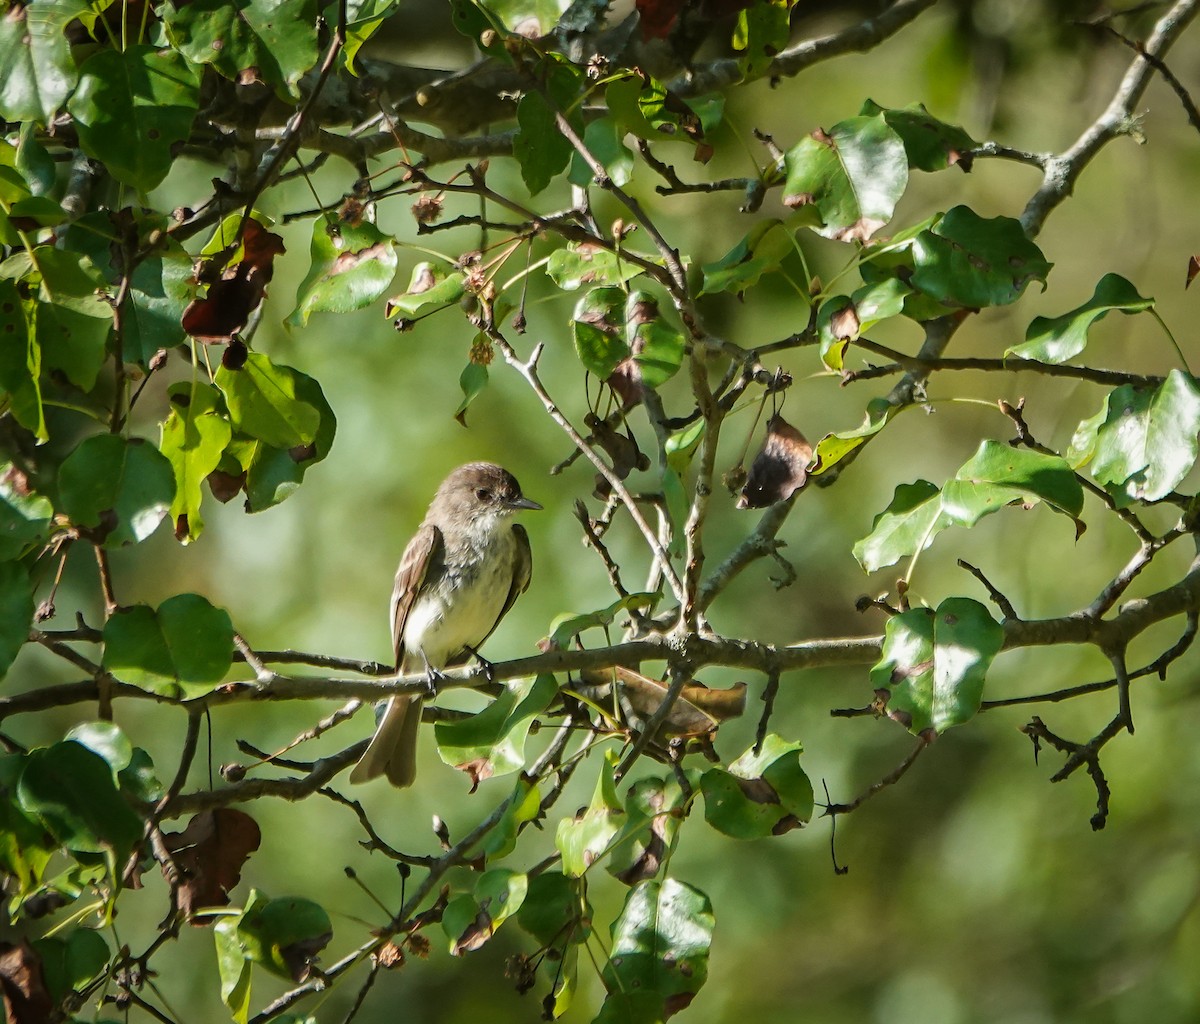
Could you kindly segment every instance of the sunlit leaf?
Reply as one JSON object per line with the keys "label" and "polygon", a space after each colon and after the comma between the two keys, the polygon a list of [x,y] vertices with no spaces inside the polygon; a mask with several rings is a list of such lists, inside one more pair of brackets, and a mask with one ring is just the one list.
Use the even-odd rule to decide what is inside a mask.
{"label": "sunlit leaf", "polygon": [[167,513],[175,493],[174,473],[171,464],[154,445],[139,438],[125,439],[117,435],[103,434],[85,439],[63,462],[59,477],[60,498],[63,509],[75,524],[90,530],[109,547],[142,541],[151,535]]}
{"label": "sunlit leaf", "polygon": [[1038,317],[1033,320],[1026,332],[1026,342],[1006,349],[1006,354],[1049,363],[1063,363],[1084,350],[1091,326],[1115,310],[1128,315],[1154,308],[1154,300],[1142,297],[1130,282],[1117,274],[1107,274],[1099,281],[1091,300],[1074,310],[1055,318]]}
{"label": "sunlit leaf", "polygon": [[363,308],[383,296],[394,278],[398,260],[393,239],[371,223],[333,222],[322,216],[315,219],[310,250],[310,270],[298,288],[296,306],[286,321],[292,327],[304,326],[313,312],[347,313]]}

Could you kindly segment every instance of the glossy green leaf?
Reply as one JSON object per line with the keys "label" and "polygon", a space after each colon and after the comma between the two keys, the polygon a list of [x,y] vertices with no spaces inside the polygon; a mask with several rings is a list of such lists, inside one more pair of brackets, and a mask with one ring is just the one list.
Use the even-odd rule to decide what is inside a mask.
{"label": "glossy green leaf", "polygon": [[649,879],[629,891],[621,913],[613,924],[609,957],[601,973],[608,994],[597,1022],[611,1023],[648,1020],[661,1021],[687,1005],[705,982],[715,920],[710,901],[700,890],[670,877],[662,882]]}
{"label": "glossy green leaf", "polygon": [[933,172],[958,164],[969,170],[970,161],[961,162],[964,155],[980,145],[960,127],[943,122],[932,116],[923,104],[918,103],[902,108],[884,108],[868,99],[860,111],[860,115],[867,116],[881,115],[889,126],[897,133],[904,145],[910,168]]}
{"label": "glossy green leaf", "polygon": [[33,0],[25,5],[12,5],[0,20],[0,116],[11,122],[38,122],[47,126],[74,88],[77,76],[76,68],[64,30],[88,5],[80,0]]}
{"label": "glossy green leaf", "polygon": [[26,760],[26,755],[15,754],[0,756],[0,868],[9,878],[9,889],[12,899],[9,905],[9,916],[17,918],[23,900],[36,892],[42,883],[46,869],[57,849],[57,844],[35,815],[24,812],[16,798],[17,783]]}
{"label": "glossy green leaf", "polygon": [[871,117],[854,117],[838,123],[827,133],[817,130],[786,153],[786,179],[783,202],[791,208],[812,207],[820,219],[815,229],[821,235],[838,240],[864,242],[891,219],[896,204],[908,185],[908,166],[904,146],[899,137],[879,115]]}
{"label": "glossy green leaf", "polygon": [[285,449],[272,446],[260,441],[235,438],[230,447],[229,452],[235,452],[245,474],[246,510],[252,513],[262,511],[282,502],[299,487],[307,470],[324,459],[331,449],[336,431],[336,419],[319,385],[313,378],[293,369],[290,373],[294,384],[296,397],[319,413],[319,425],[312,443]]}
{"label": "glossy green leaf", "polygon": [[172,41],[189,60],[197,64],[210,64],[227,78],[237,81],[264,81],[282,95],[299,98],[298,83],[302,75],[317,63],[317,0],[192,0],[187,3],[176,3],[166,9],[166,25]]}
{"label": "glossy green leaf", "polygon": [[582,296],[576,305],[571,323],[572,332],[576,351],[586,370],[601,379],[606,379],[629,353],[628,345],[622,336],[626,295],[624,289],[609,286],[592,288]]}
{"label": "glossy green leaf", "polygon": [[1165,496],[1186,476],[1197,459],[1200,428],[1200,389],[1195,380],[1179,370],[1173,370],[1158,388],[1123,385],[1110,393],[1100,414],[1079,425],[1068,456],[1077,468],[1089,463],[1092,476],[1111,491],[1128,500],[1156,500]]}
{"label": "glossy green leaf", "polygon": [[35,610],[33,588],[27,571],[21,563],[13,561],[2,561],[0,565],[0,679],[5,675],[28,638]]}
{"label": "glossy green leaf", "polygon": [[0,562],[15,559],[46,539],[54,509],[48,499],[31,490],[25,477],[11,462],[0,462]]}
{"label": "glossy green leaf", "polygon": [[701,778],[701,789],[705,803],[705,820],[718,831],[735,838],[753,839],[782,834],[810,821],[814,805],[812,785],[800,764],[801,743],[786,741],[773,734],[766,737],[761,751],[748,750],[725,770],[719,767],[709,768]]}
{"label": "glossy green leaf", "polygon": [[0,279],[0,335],[3,339],[0,349],[0,396],[7,396],[9,409],[16,420],[43,442],[48,438],[45,422],[40,383],[42,360],[41,348],[36,339],[36,304],[31,300],[23,299],[12,281]]}
{"label": "glossy green leaf", "polygon": [[318,217],[314,223],[310,252],[311,267],[298,289],[296,306],[286,321],[292,327],[304,326],[313,312],[347,313],[363,308],[383,296],[395,276],[398,259],[393,239],[379,230],[374,224],[365,221],[356,225],[344,222],[332,222],[324,217]]}
{"label": "glossy green leaf", "polygon": [[657,388],[677,372],[682,362],[685,345],[683,335],[661,316],[656,298],[646,292],[635,291],[626,295],[622,289],[614,287],[591,288],[577,303],[571,324],[576,351],[586,370],[606,381],[627,360],[631,360],[627,376],[631,383],[650,389]]}
{"label": "glossy green leaf", "polygon": [[156,771],[152,760],[147,751],[140,747],[134,747],[131,752],[129,764],[118,772],[118,786],[122,791],[135,800],[147,803],[157,802],[165,795],[166,789]]}
{"label": "glossy green leaf", "polygon": [[465,293],[465,275],[460,271],[444,269],[430,262],[421,262],[414,267],[409,285],[406,291],[389,299],[385,308],[385,315],[390,318],[396,316],[411,317],[427,306],[442,307],[457,303]]}
{"label": "glossy green leaf", "polygon": [[1099,281],[1091,300],[1074,310],[1055,318],[1038,317],[1033,320],[1026,332],[1026,342],[1006,349],[1006,354],[1049,363],[1062,363],[1079,354],[1085,348],[1091,326],[1115,310],[1129,315],[1154,308],[1154,300],[1142,297],[1130,282],[1117,274],[1107,274]]}
{"label": "glossy green leaf", "polygon": [[589,806],[574,818],[563,818],[558,823],[555,844],[562,856],[563,872],[572,877],[582,877],[595,861],[607,852],[610,844],[625,822],[627,813],[617,795],[614,779],[615,762],[610,753],[601,765],[595,789]]}
{"label": "glossy green leaf", "polygon": [[118,678],[153,692],[176,698],[192,698],[209,692],[219,684],[230,667],[232,657],[233,629],[228,613],[195,594],[179,594],[164,601],[156,611],[143,604],[121,609],[109,618],[104,630],[104,668]]}
{"label": "glossy green leaf", "polygon": [[66,734],[65,739],[79,743],[100,756],[108,763],[115,777],[132,763],[133,748],[127,736],[115,723],[106,721],[79,723]]}
{"label": "glossy green leaf", "polygon": [[583,943],[591,933],[592,908],[587,900],[585,882],[556,871],[545,871],[529,879],[526,896],[517,914],[518,925],[543,946],[560,946],[567,943]]}
{"label": "glossy green leaf", "polygon": [[807,470],[809,476],[815,476],[825,472],[846,458],[876,435],[887,425],[900,409],[883,398],[876,398],[868,402],[864,422],[859,428],[825,435],[814,448],[813,458]]}
{"label": "glossy green leaf", "polygon": [[485,872],[481,875],[472,894],[460,896],[450,902],[443,917],[443,929],[451,941],[450,952],[456,956],[479,948],[486,943],[505,921],[519,910],[525,900],[530,880],[526,874],[506,868],[497,868]]}
{"label": "glossy green leaf", "polygon": [[90,156],[104,164],[108,172],[118,180],[140,191],[149,191],[164,179],[174,162],[172,147],[187,138],[198,107],[200,73],[178,53],[137,43],[124,50],[102,49],[92,54],[81,66],[79,84],[68,105],[83,149]]}
{"label": "glossy green leaf", "polygon": [[541,675],[535,678],[512,680],[487,708],[468,719],[435,723],[435,734],[439,754],[444,762],[469,774],[475,784],[489,777],[510,774],[524,767],[524,746],[533,718],[546,709],[557,693],[557,684],[553,675]]}
{"label": "glossy green leaf", "polygon": [[54,1001],[59,1002],[72,992],[82,988],[91,981],[107,966],[110,954],[107,943],[98,931],[90,928],[75,928],[65,939],[57,936],[49,936],[34,940],[33,945],[41,956],[43,979]]}
{"label": "glossy green leaf", "polygon": [[[400,11],[403,7],[401,0],[350,0],[347,5],[346,41],[343,48],[342,57],[346,69],[355,76],[359,73],[355,66],[355,60],[360,50],[374,35],[387,19]],[[336,7],[332,7],[333,16],[326,12],[327,21],[336,22]]]}
{"label": "glossy green leaf", "polygon": [[1045,282],[1051,267],[1037,246],[1027,238],[1018,220],[1009,217],[983,218],[966,206],[957,206],[935,221],[930,229],[921,232],[913,243],[914,270],[909,283],[942,303],[969,308],[979,308],[1013,303],[1031,281]]}
{"label": "glossy green leaf", "polygon": [[210,385],[179,383],[170,388],[170,413],[162,425],[161,450],[170,462],[174,471],[176,489],[170,512],[177,538],[186,543],[197,538],[203,529],[203,521],[200,515],[202,492],[201,485],[217,466],[232,436],[232,429],[223,407],[220,393]]}
{"label": "glossy green leaf", "polygon": [[65,740],[29,753],[17,787],[17,795],[21,808],[41,821],[60,844],[73,851],[86,853],[115,852],[115,862],[121,866],[141,837],[143,829],[141,820],[117,789],[110,765],[99,755],[76,742]]}
{"label": "glossy green leaf", "polygon": [[234,430],[276,448],[288,449],[313,442],[320,423],[320,416],[315,406],[297,397],[297,375],[288,367],[274,363],[264,354],[251,351],[241,369],[231,370],[223,365],[217,372],[215,382],[223,394]]}
{"label": "glossy green leaf", "polygon": [[792,235],[783,222],[775,217],[757,222],[744,238],[718,261],[703,266],[701,295],[730,291],[739,295],[758,283],[763,274],[776,270],[784,258],[793,251]]}
{"label": "glossy green leaf", "polygon": [[1069,465],[1060,457],[985,440],[971,460],[964,464],[944,487],[942,493],[942,511],[948,525],[974,526],[982,517],[1014,502],[1030,505],[1039,500],[1077,520],[1083,505],[1083,489]]}
{"label": "glossy green leaf", "polygon": [[979,708],[987,669],[1003,645],[1004,630],[979,602],[957,596],[943,601],[936,611],[925,608],[913,609],[887,619],[881,660],[871,669],[870,678],[876,689],[888,691],[887,713],[918,735],[930,729],[940,733],[973,717]]}
{"label": "glossy green leaf", "polygon": [[[585,242],[556,249],[549,257],[546,266],[546,273],[561,290],[575,291],[586,285],[621,285],[643,273],[641,268],[622,257],[619,253]],[[655,261],[654,257],[639,253],[642,259]]]}
{"label": "glossy green leaf", "polygon": [[[610,115],[589,121],[584,131],[583,142],[588,151],[603,167],[612,183],[619,187],[626,185],[632,179],[634,164],[633,154],[624,143],[625,132]],[[568,177],[572,184],[585,187],[593,183],[596,175],[587,161],[576,151],[572,150],[571,166]]]}
{"label": "glossy green leaf", "polygon": [[892,500],[884,511],[875,517],[871,534],[854,544],[853,555],[868,574],[928,547],[939,529],[935,524],[941,512],[941,491],[937,486],[927,480],[918,480],[910,484],[900,484],[896,489]]}
{"label": "glossy green leaf", "polygon": [[155,446],[139,438],[124,439],[116,435],[104,434],[85,439],[65,460],[60,470],[59,485],[62,508],[76,525],[90,529],[108,548],[142,541],[151,535],[165,516],[175,494],[174,474],[170,463]]}
{"label": "glossy green leaf", "polygon": [[565,613],[558,616],[551,623],[549,633],[552,649],[567,650],[577,635],[587,629],[609,626],[621,612],[633,608],[647,608],[657,595],[647,592],[638,592],[621,598],[602,609],[587,613]]}

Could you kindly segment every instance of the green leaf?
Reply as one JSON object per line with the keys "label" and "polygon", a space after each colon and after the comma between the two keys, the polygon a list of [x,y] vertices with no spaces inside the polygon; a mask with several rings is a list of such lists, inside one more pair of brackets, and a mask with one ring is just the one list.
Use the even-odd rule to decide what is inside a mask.
{"label": "green leaf", "polygon": [[501,818],[495,827],[469,851],[470,858],[483,856],[492,861],[500,860],[509,855],[515,848],[520,827],[526,822],[535,820],[540,812],[540,793],[537,785],[531,782],[522,775],[518,775],[516,783]]}
{"label": "green leaf", "polygon": [[888,691],[887,713],[918,735],[930,729],[940,733],[973,717],[979,708],[987,669],[1003,645],[1004,631],[983,605],[970,599],[958,597],[945,599],[935,612],[927,608],[913,609],[887,619],[881,660],[871,669],[870,678],[876,689]]}
{"label": "green leaf", "polygon": [[676,373],[681,365],[685,343],[682,334],[660,316],[657,300],[645,291],[635,291],[626,295],[622,289],[614,287],[600,287],[589,290],[577,303],[571,324],[577,353],[586,370],[606,381],[625,360],[633,359],[629,374],[630,380],[648,389],[655,389]]}
{"label": "green leaf", "polygon": [[162,798],[166,791],[156,772],[150,755],[142,747],[133,747],[128,766],[118,772],[118,784],[120,789],[135,800],[147,803],[156,802]]}
{"label": "green leaf", "polygon": [[942,493],[942,510],[948,525],[974,526],[982,517],[1015,502],[1031,505],[1040,500],[1076,520],[1082,510],[1083,490],[1071,467],[1060,457],[985,440],[974,456],[957,471],[953,480],[947,482]]}
{"label": "green leaf", "polygon": [[17,782],[26,762],[26,755],[16,754],[0,757],[0,869],[17,883],[13,901],[9,905],[10,917],[16,918],[22,901],[37,891],[43,881],[45,870],[57,849],[57,844],[35,815],[24,813],[16,799]]}
{"label": "green leaf", "polygon": [[451,954],[456,956],[479,948],[486,943],[505,921],[519,910],[525,900],[529,883],[528,875],[505,868],[497,868],[485,872],[480,876],[472,895],[463,895],[451,901],[443,918],[443,929],[451,941]]}
{"label": "green leaf", "polygon": [[298,82],[303,74],[317,63],[317,0],[192,0],[187,3],[178,2],[166,8],[166,25],[171,40],[188,59],[197,64],[210,64],[225,77],[237,81],[263,81],[274,87],[280,96],[299,98]]}
{"label": "green leaf", "polygon": [[76,525],[89,529],[108,547],[140,542],[152,534],[164,517],[174,497],[175,486],[172,465],[153,445],[139,438],[124,439],[116,435],[104,434],[85,439],[63,462],[59,476],[59,491],[62,508]]}
{"label": "green leaf", "polygon": [[590,936],[593,911],[587,900],[585,883],[579,879],[569,877],[558,871],[547,871],[530,878],[526,895],[517,915],[517,924],[543,946],[560,946],[570,943],[583,943]]}
{"label": "green leaf", "polygon": [[23,645],[28,640],[35,609],[32,583],[24,566],[16,561],[2,561],[0,565],[0,678],[4,677]]}
{"label": "green leaf", "polygon": [[43,410],[40,382],[42,359],[41,349],[36,339],[36,304],[29,300],[23,300],[16,286],[10,280],[0,280],[0,334],[5,340],[0,346],[0,394],[7,394],[10,411],[18,423],[30,430],[41,442],[48,439]]}
{"label": "green leaf", "polygon": [[119,870],[142,835],[142,822],[117,789],[110,766],[101,756],[74,741],[67,740],[30,752],[17,786],[17,795],[21,808],[38,819],[60,844],[75,852],[97,853],[112,850]]}
{"label": "green leaf", "polygon": [[705,983],[715,921],[710,901],[701,891],[670,877],[662,882],[647,880],[629,891],[622,912],[612,926],[611,950],[601,973],[608,995],[596,1022],[660,1021],[686,1006]]}
{"label": "green leaf", "polygon": [[77,928],[72,931],[66,939],[50,936],[35,940],[31,943],[41,956],[43,977],[47,988],[55,1002],[59,1003],[72,992],[82,988],[91,981],[107,966],[110,955],[108,945],[98,931],[88,928]]}
{"label": "green leaf", "polygon": [[320,421],[320,415],[313,405],[297,397],[297,375],[288,367],[273,363],[265,354],[251,352],[240,369],[232,370],[222,365],[217,372],[215,381],[224,396],[234,430],[276,448],[288,449],[310,443],[314,440]]}
{"label": "green leaf", "polygon": [[48,499],[30,490],[25,476],[10,462],[0,462],[0,562],[16,559],[47,538],[54,509]]}
{"label": "green leaf", "polygon": [[105,279],[87,256],[45,245],[26,255],[30,262],[30,279],[39,282],[39,301],[36,316],[36,334],[46,367],[61,370],[70,381],[87,392],[93,388],[106,354],[107,339],[114,322],[113,307],[103,296]]}
{"label": "green leaf", "polygon": [[[626,185],[632,178],[634,163],[633,154],[624,143],[625,132],[611,115],[589,121],[583,135],[584,146],[602,165],[612,183],[619,187]],[[579,152],[572,150],[572,155],[569,179],[575,185],[586,187],[594,182],[595,175],[591,167]]]}
{"label": "green leaf", "polygon": [[390,318],[398,314],[404,317],[412,317],[425,306],[448,306],[458,302],[465,293],[465,275],[459,271],[449,271],[429,262],[421,262],[414,267],[408,290],[388,300],[385,309],[385,315]]}
{"label": "green leaf", "polygon": [[909,283],[946,305],[974,308],[1008,304],[1015,301],[1030,281],[1037,280],[1044,284],[1051,267],[1037,246],[1027,238],[1018,220],[1009,217],[983,218],[966,206],[957,206],[935,221],[931,228],[920,233],[913,242],[914,271]]}
{"label": "green leaf", "polygon": [[[357,77],[358,73],[355,67],[355,60],[360,50],[370,39],[386,20],[402,8],[401,0],[350,0],[347,6],[346,40],[342,50],[342,59],[347,70]],[[326,14],[327,23],[336,23],[336,7],[332,7]]]}
{"label": "green leaf", "polygon": [[945,123],[932,116],[923,104],[918,103],[902,108],[883,108],[868,98],[860,111],[860,115],[867,116],[882,115],[887,124],[898,134],[904,145],[910,168],[933,172],[958,164],[965,170],[970,170],[970,161],[961,161],[965,153],[978,147],[979,143],[958,126]]}
{"label": "green leaf", "polygon": [[535,678],[512,680],[486,709],[467,719],[436,723],[434,728],[439,754],[444,762],[468,773],[476,786],[481,780],[518,771],[524,766],[524,746],[533,718],[547,708],[557,693],[557,683],[552,675],[545,674]]}
{"label": "green leaf", "polygon": [[246,959],[259,964],[277,976],[298,982],[308,975],[308,963],[328,942],[332,935],[332,925],[327,912],[314,901],[298,897],[267,898],[253,889],[237,925],[236,938]]}
{"label": "green leaf", "polygon": [[97,721],[78,724],[68,732],[65,739],[77,742],[102,757],[109,764],[115,778],[132,763],[133,747],[124,733],[115,723],[104,721]]}
{"label": "green leaf", "polygon": [[[608,872],[629,886],[657,875],[667,862],[674,847],[679,829],[685,817],[691,794],[685,794],[676,778],[651,778],[638,779],[629,789],[625,801],[626,818],[621,830],[610,845],[611,851],[607,864]],[[690,772],[688,782],[694,788],[699,782],[699,772]]]}
{"label": "green leaf", "polygon": [[162,425],[161,450],[170,462],[174,471],[176,489],[170,512],[177,538],[186,543],[197,538],[203,529],[200,507],[202,498],[201,484],[217,466],[232,436],[232,429],[223,407],[220,393],[210,385],[178,383],[169,390],[171,412]]}
{"label": "green leaf", "polygon": [[1091,460],[1091,475],[1107,488],[1131,500],[1154,501],[1166,496],[1187,474],[1196,461],[1198,450],[1197,436],[1200,431],[1200,389],[1195,380],[1179,370],[1173,370],[1162,384],[1153,389],[1124,385],[1111,392],[1100,415],[1082,425],[1072,443],[1075,464],[1082,465]]}
{"label": "green leaf", "polygon": [[78,75],[63,29],[89,5],[78,0],[67,2],[60,0],[34,0],[26,5],[12,4],[0,20],[0,117],[11,122],[37,122],[48,125],[74,87]]}
{"label": "green leaf", "polygon": [[871,534],[854,544],[853,553],[865,572],[870,573],[928,547],[939,528],[933,526],[941,513],[941,492],[937,486],[927,480],[918,480],[910,484],[900,484],[896,489],[892,500],[884,511],[875,517]]}
{"label": "green leaf", "polygon": [[1131,283],[1121,276],[1111,273],[1104,276],[1098,284],[1092,297],[1088,302],[1074,310],[1056,318],[1036,317],[1027,329],[1025,342],[1007,349],[1005,354],[1050,363],[1064,363],[1084,350],[1091,326],[1115,310],[1129,315],[1154,308],[1154,300],[1142,297]]}
{"label": "green leaf", "polygon": [[126,361],[146,366],[159,349],[168,349],[185,341],[186,335],[181,322],[183,312],[195,296],[196,286],[191,258],[178,242],[169,239],[160,251],[139,262],[133,271],[123,322],[123,355]]}
{"label": "green leaf", "polygon": [[222,680],[232,661],[233,628],[228,613],[195,594],[179,594],[163,602],[156,611],[143,604],[118,610],[110,617],[104,628],[104,668],[118,678],[147,690],[174,698],[192,698],[211,692]]}
{"label": "green leaf", "polygon": [[336,431],[336,419],[318,383],[310,377],[292,368],[290,372],[294,383],[296,397],[316,410],[320,418],[316,434],[311,444],[285,449],[271,446],[262,442],[236,439],[232,442],[230,452],[236,447],[239,461],[245,473],[246,510],[252,513],[259,512],[278,504],[291,495],[300,485],[307,470],[324,459],[331,449]]}
{"label": "green leaf", "polygon": [[862,446],[883,429],[901,409],[884,398],[875,398],[868,402],[864,423],[855,429],[827,434],[815,445],[813,457],[807,471],[810,477],[824,473]]}
{"label": "green leaf", "polygon": [[555,109],[540,92],[529,90],[522,95],[517,108],[518,131],[513,141],[513,155],[518,161],[523,179],[530,193],[536,195],[545,189],[556,176],[566,169],[574,151],[573,146],[558,128]]}
{"label": "green leaf", "polygon": [[[620,254],[590,242],[570,244],[553,252],[548,259],[546,266],[547,274],[559,288],[565,291],[575,291],[586,285],[621,285],[643,273],[641,268],[622,258]],[[654,257],[639,253],[642,259],[654,261]]]}
{"label": "green leaf", "polygon": [[289,325],[295,327],[306,325],[312,312],[348,313],[363,308],[383,296],[395,275],[398,260],[393,239],[379,230],[374,224],[365,221],[357,225],[318,217],[314,223],[310,252],[311,263],[310,270],[298,288],[296,307],[286,320]]}
{"label": "green leaf", "polygon": [[773,272],[793,250],[791,233],[780,219],[772,218],[757,222],[744,238],[719,260],[702,267],[702,287],[700,295],[731,291],[739,295],[758,283],[763,274]]}
{"label": "green leaf", "polygon": [[214,933],[219,977],[221,982],[221,997],[230,1012],[235,1024],[248,1024],[251,979],[251,963],[245,955],[237,933],[240,920],[239,916],[224,916],[215,924]]}
{"label": "green leaf", "polygon": [[469,360],[460,375],[459,385],[464,397],[455,411],[454,416],[462,425],[466,426],[466,412],[473,401],[482,393],[488,382],[489,376],[487,365]]}
{"label": "green leaf", "polygon": [[787,152],[785,162],[787,175],[783,198],[784,204],[793,209],[811,206],[819,217],[818,234],[837,240],[864,242],[891,219],[896,203],[904,192],[908,181],[907,156],[900,138],[879,115],[871,117],[854,117],[836,124],[828,133],[818,130]]}
{"label": "green leaf", "polygon": [[582,877],[593,863],[607,852],[612,841],[624,824],[627,814],[617,795],[614,779],[615,762],[613,753],[609,752],[601,766],[592,800],[587,808],[574,818],[564,818],[559,821],[554,844],[562,855],[563,872],[572,877]]}
{"label": "green leaf", "polygon": [[785,741],[773,733],[765,738],[761,752],[748,750],[725,770],[716,766],[705,772],[700,783],[705,802],[705,820],[716,829],[734,838],[753,839],[782,834],[809,822],[814,804],[812,785],[800,764],[801,743]]}
{"label": "green leaf", "polygon": [[633,608],[647,608],[658,595],[648,592],[638,592],[626,596],[597,611],[586,613],[566,613],[558,615],[551,623],[549,632],[551,649],[564,650],[569,648],[574,638],[585,629],[609,626],[621,611]]}
{"label": "green leaf", "polygon": [[905,300],[912,292],[899,278],[886,277],[876,282],[866,284],[854,292],[853,297],[835,296],[823,302],[818,312],[817,322],[821,359],[830,369],[843,370],[845,353],[850,344],[864,333],[883,321],[903,313]]}
{"label": "green leaf", "polygon": [[732,40],[733,49],[744,53],[739,62],[744,72],[750,76],[758,76],[770,67],[776,55],[787,46],[790,35],[790,13],[791,3],[786,0],[765,0],[740,10]]}
{"label": "green leaf", "polygon": [[187,138],[198,107],[200,73],[178,53],[138,44],[124,50],[104,49],[94,53],[82,64],[80,82],[68,105],[84,152],[102,163],[114,178],[140,191],[148,191],[163,181],[174,162],[172,147]]}

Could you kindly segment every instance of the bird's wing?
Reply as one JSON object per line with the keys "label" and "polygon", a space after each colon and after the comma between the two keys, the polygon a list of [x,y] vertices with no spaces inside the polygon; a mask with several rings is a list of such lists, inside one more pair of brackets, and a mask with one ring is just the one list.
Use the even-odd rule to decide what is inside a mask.
{"label": "bird's wing", "polygon": [[397,570],[391,602],[392,636],[396,667],[401,667],[404,655],[403,638],[407,618],[432,562],[441,556],[443,541],[440,529],[430,524],[423,524],[407,545]]}

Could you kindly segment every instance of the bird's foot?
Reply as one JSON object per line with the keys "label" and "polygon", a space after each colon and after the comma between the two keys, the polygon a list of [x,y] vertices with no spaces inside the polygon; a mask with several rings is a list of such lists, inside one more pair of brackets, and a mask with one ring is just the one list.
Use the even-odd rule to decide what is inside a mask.
{"label": "bird's foot", "polygon": [[427,690],[427,699],[432,700],[436,698],[438,694],[440,685],[446,678],[444,674],[440,671],[427,664],[426,669],[425,683]]}
{"label": "bird's foot", "polygon": [[480,655],[476,649],[468,646],[466,649],[474,656],[483,672],[486,681],[491,684],[494,680],[494,664]]}

